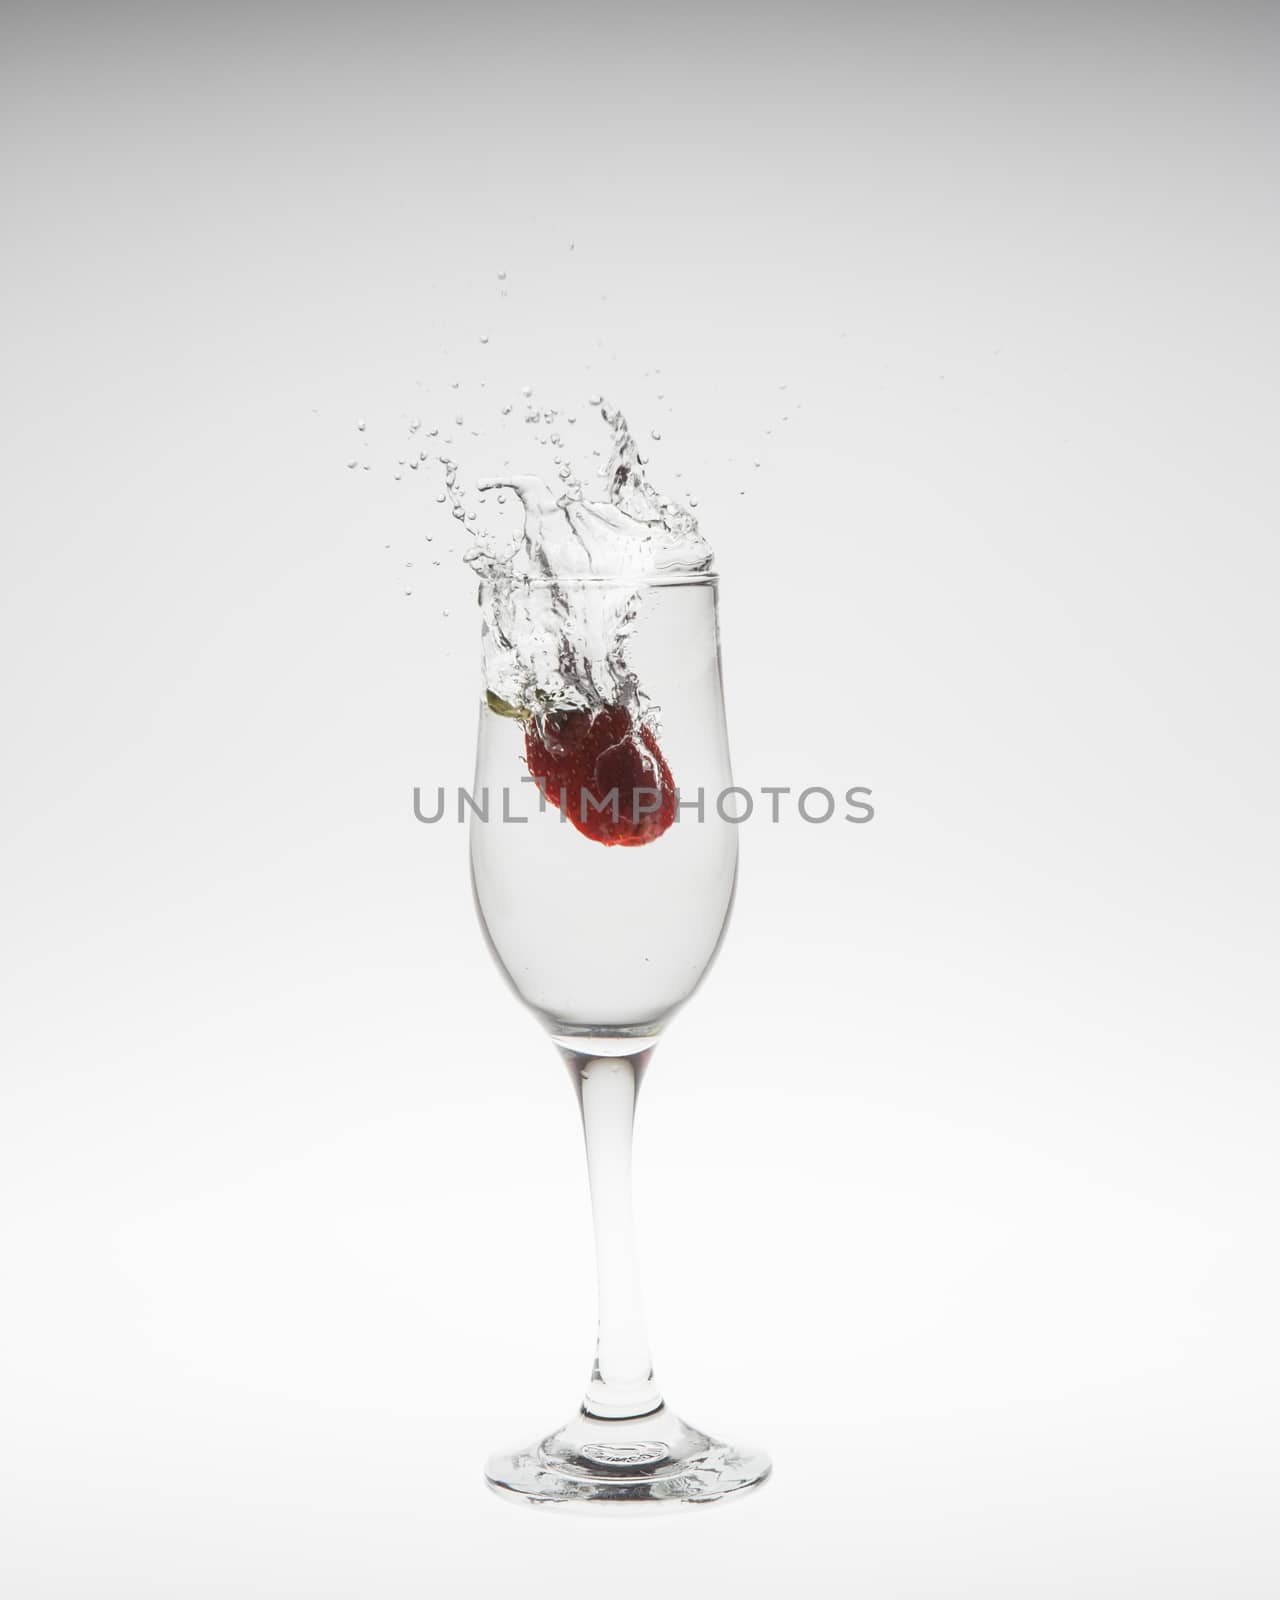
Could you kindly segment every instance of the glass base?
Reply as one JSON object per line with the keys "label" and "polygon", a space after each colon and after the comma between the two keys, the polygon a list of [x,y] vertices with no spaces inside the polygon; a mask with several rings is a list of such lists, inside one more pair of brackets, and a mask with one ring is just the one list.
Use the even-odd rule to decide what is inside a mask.
{"label": "glass base", "polygon": [[770,1460],[762,1453],[729,1446],[684,1423],[664,1406],[643,1417],[618,1420],[599,1419],[583,1412],[565,1427],[524,1450],[496,1455],[486,1465],[486,1478],[491,1488],[505,1497],[537,1505],[644,1505],[654,1508],[711,1503],[759,1487],[770,1474]]}

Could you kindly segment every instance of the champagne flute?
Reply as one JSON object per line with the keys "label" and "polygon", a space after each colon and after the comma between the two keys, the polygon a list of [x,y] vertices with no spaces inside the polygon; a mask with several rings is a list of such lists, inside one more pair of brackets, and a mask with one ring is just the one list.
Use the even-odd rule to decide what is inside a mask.
{"label": "champagne flute", "polygon": [[[580,1411],[568,1424],[527,1448],[490,1458],[486,1479],[500,1493],[533,1503],[710,1503],[761,1484],[771,1469],[766,1455],[729,1446],[683,1422],[667,1408],[655,1383],[641,1305],[631,1205],[631,1137],[636,1096],[652,1051],[667,1021],[692,994],[716,953],[734,896],[738,830],[720,815],[716,798],[732,783],[722,697],[715,576],[682,574],[639,581],[586,578],[526,580],[554,591],[556,606],[635,606],[626,646],[628,666],[661,718],[661,752],[680,791],[678,817],[660,836],[633,847],[606,846],[574,826],[567,810],[594,811],[586,797],[561,790],[562,808],[540,795],[524,823],[505,821],[507,806],[471,816],[471,865],[476,904],[493,955],[519,997],[543,1023],[567,1063],[581,1106],[593,1212],[598,1282],[598,1334],[594,1364]],[[514,793],[527,776],[525,727],[486,696],[480,711],[476,792]]]}

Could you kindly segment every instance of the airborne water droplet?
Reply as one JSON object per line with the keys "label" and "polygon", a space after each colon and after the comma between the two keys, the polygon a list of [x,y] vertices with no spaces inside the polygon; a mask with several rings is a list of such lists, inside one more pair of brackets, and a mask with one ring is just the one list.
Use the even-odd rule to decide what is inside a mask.
{"label": "airborne water droplet", "polygon": [[444,504],[447,498],[443,493],[436,496],[437,503]]}
{"label": "airborne water droplet", "polygon": [[506,270],[499,270],[497,273],[497,278],[501,281],[506,279],[507,275]]}
{"label": "airborne water droplet", "polygon": [[651,430],[650,437],[655,441],[660,441],[662,436],[660,430],[655,429]]}
{"label": "airborne water droplet", "polygon": [[347,465],[348,469],[354,469],[357,467],[358,463],[356,459],[352,458],[347,461]]}
{"label": "airborne water droplet", "polygon": [[532,386],[525,385],[527,386],[522,387],[521,393],[523,397],[528,398],[532,396],[533,391]]}
{"label": "airborne water droplet", "polygon": [[356,423],[357,431],[364,432],[366,428],[366,420],[363,418],[359,418]]}
{"label": "airborne water droplet", "polygon": [[483,334],[479,336],[479,342],[483,345],[487,345],[489,342],[489,334]]}
{"label": "airborne water droplet", "polygon": [[588,404],[594,407],[602,404],[602,397],[598,394],[594,394],[590,396],[589,395]]}

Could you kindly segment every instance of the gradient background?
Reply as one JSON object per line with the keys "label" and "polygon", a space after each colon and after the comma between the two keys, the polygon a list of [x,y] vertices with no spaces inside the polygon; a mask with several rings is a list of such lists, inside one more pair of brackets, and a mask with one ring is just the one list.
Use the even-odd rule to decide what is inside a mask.
{"label": "gradient background", "polygon": [[[8,1600],[698,1594],[1263,1599],[1280,1590],[1276,1247],[1276,423],[1280,8],[1269,4],[425,5],[6,4],[0,61],[4,228],[0,413],[3,999],[0,1026],[0,1585]],[[720,965],[656,1057],[639,1123],[639,1198],[658,1375],[679,1410],[773,1451],[775,1483],[743,1505],[637,1526],[539,1518],[484,1493],[482,1457],[562,1418],[585,1381],[593,1315],[587,1199],[574,1106],[560,1067],[492,970],[471,910],[462,830],[413,823],[410,789],[471,776],[476,645],[468,582],[452,557],[404,596],[435,508],[424,484],[344,468],[362,414],[375,452],[454,380],[573,397],[600,385],[665,439],[654,473],[686,472],[723,569],[724,653],[738,782],[873,786],[873,825],[747,829],[739,907]]]}

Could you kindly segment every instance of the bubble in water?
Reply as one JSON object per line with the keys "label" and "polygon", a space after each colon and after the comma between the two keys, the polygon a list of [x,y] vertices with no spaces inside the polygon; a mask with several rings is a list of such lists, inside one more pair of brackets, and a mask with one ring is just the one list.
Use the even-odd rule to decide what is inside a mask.
{"label": "bubble in water", "polygon": [[483,345],[487,345],[489,342],[489,334],[483,334],[479,336],[479,342]]}
{"label": "bubble in water", "polygon": [[446,503],[447,496],[442,493],[436,496],[437,503],[442,504]]}
{"label": "bubble in water", "polygon": [[409,424],[409,431],[412,433],[417,432],[421,426],[421,420],[416,417],[410,419]]}
{"label": "bubble in water", "polygon": [[354,469],[357,467],[358,463],[355,458],[350,458],[347,462],[348,469]]}
{"label": "bubble in water", "polygon": [[366,472],[370,470],[370,463],[364,461],[363,468]]}
{"label": "bubble in water", "polygon": [[498,280],[505,281],[507,277],[507,274],[505,270],[499,270],[497,273]]}
{"label": "bubble in water", "polygon": [[420,463],[418,459],[411,459],[408,463],[410,470],[417,471],[419,468]]}
{"label": "bubble in water", "polygon": [[412,569],[413,566],[413,562],[407,562],[403,565],[405,565],[406,569]]}
{"label": "bubble in water", "polygon": [[503,494],[499,494],[497,497],[497,502],[500,506],[506,504],[507,497]]}
{"label": "bubble in water", "polygon": [[363,418],[359,418],[356,423],[357,431],[364,432],[366,428],[366,420]]}
{"label": "bubble in water", "polygon": [[439,433],[439,428],[431,428],[428,432],[428,437],[437,437]]}
{"label": "bubble in water", "polygon": [[425,462],[428,458],[428,452],[424,449],[419,452],[419,462]]}
{"label": "bubble in water", "polygon": [[457,414],[455,417],[455,425],[460,427],[464,425],[464,418],[462,414]]}
{"label": "bubble in water", "polygon": [[655,441],[660,441],[662,436],[660,431],[654,428],[650,433],[650,437]]}
{"label": "bubble in water", "polygon": [[402,478],[402,472],[398,469],[393,473],[393,477],[396,481],[400,481]]}
{"label": "bubble in water", "polygon": [[589,395],[588,404],[594,407],[602,404],[602,397],[598,394],[594,394],[590,396]]}
{"label": "bubble in water", "polygon": [[406,589],[404,592],[405,596],[411,596],[413,591],[410,589]]}

